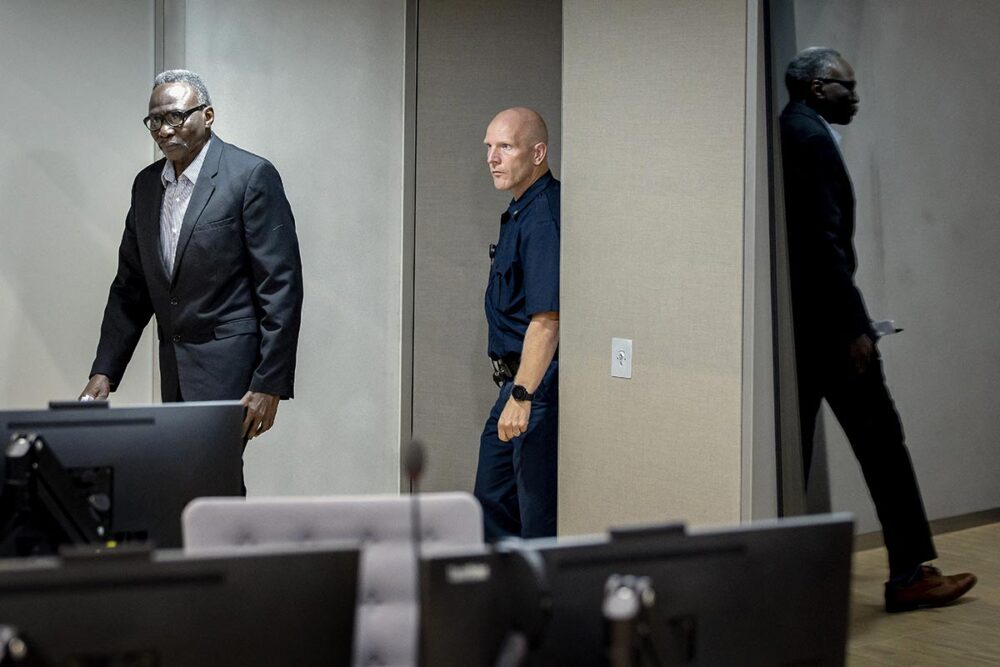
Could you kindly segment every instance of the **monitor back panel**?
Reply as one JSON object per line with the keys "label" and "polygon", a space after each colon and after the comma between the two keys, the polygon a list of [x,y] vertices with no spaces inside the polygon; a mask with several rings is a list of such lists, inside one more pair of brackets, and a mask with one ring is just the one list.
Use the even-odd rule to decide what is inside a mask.
{"label": "monitor back panel", "polygon": [[[180,516],[187,503],[195,497],[237,495],[242,494],[242,434],[243,406],[235,402],[184,403],[118,408],[92,408],[28,411],[0,411],[0,433],[4,445],[13,433],[33,432],[41,435],[64,468],[113,467],[112,533],[140,539],[151,539],[157,547],[173,548],[182,546]],[[0,474],[4,468],[0,456]]]}
{"label": "monitor back panel", "polygon": [[530,663],[536,665],[605,665],[605,626],[601,610],[606,579],[613,574],[650,577],[656,600],[649,614],[650,639],[644,650],[666,665],[718,665],[741,664],[795,665],[844,665],[848,618],[850,569],[853,529],[850,519],[798,520],[676,537],[612,541],[599,545],[542,549],[552,596],[552,614],[543,642]]}
{"label": "monitor back panel", "polygon": [[0,625],[15,626],[34,656],[41,656],[48,665],[142,665],[168,666],[287,665],[337,665],[350,663],[355,610],[357,550],[315,551],[131,562],[110,558],[107,562],[32,566],[13,560],[0,564]]}

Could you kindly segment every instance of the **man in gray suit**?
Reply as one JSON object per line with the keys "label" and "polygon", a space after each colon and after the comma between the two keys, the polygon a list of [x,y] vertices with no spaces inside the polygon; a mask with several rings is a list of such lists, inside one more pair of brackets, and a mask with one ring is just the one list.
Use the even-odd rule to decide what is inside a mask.
{"label": "man in gray suit", "polygon": [[280,398],[292,398],[302,296],[301,263],[293,216],[277,171],[268,161],[229,144],[213,134],[214,112],[206,86],[198,75],[185,70],[170,70],[155,77],[147,116],[143,122],[166,157],[141,171],[135,179],[119,253],[118,273],[111,285],[96,356],[81,400],[104,399],[118,386],[142,332],[152,315],[156,315],[163,401],[240,399],[248,408],[243,430],[249,440],[272,427]]}

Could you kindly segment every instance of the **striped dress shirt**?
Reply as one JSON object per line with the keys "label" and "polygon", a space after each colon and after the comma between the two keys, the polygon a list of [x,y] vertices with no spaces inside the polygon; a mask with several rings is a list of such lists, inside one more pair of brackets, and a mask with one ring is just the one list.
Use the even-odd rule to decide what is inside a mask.
{"label": "striped dress shirt", "polygon": [[178,178],[175,173],[174,165],[169,159],[165,162],[161,177],[165,189],[161,207],[160,222],[160,235],[161,257],[166,275],[172,278],[179,236],[188,205],[211,141],[210,139],[191,163]]}

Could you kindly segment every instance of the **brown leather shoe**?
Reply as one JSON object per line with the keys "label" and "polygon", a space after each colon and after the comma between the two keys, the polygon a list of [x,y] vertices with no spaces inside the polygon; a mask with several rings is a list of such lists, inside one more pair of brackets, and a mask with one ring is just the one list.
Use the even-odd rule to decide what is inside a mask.
{"label": "brown leather shoe", "polygon": [[977,577],[971,573],[962,573],[954,575],[942,575],[937,568],[927,565],[921,565],[919,579],[908,585],[892,585],[886,582],[885,591],[885,607],[887,612],[891,613],[908,611],[923,607],[935,607],[945,605],[954,601],[970,590],[977,583]]}

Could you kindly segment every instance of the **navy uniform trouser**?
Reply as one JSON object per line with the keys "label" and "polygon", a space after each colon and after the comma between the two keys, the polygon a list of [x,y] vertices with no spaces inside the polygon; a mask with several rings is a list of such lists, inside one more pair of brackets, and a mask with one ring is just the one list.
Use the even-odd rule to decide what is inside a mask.
{"label": "navy uniform trouser", "polygon": [[474,494],[483,508],[485,536],[490,542],[508,536],[518,536],[526,538],[554,536],[556,532],[557,473],[558,363],[553,360],[534,395],[527,431],[507,443],[498,438],[498,420],[511,394],[513,383],[508,381],[503,384],[485,425],[481,438]]}
{"label": "navy uniform trouser", "polygon": [[805,470],[808,476],[817,413],[822,399],[826,399],[849,441],[859,464],[881,524],[888,553],[891,575],[907,572],[924,562],[936,558],[936,554],[911,459],[907,450],[899,417],[885,383],[881,359],[877,350],[865,371],[859,375],[854,371],[845,351],[840,354],[821,354],[800,350],[797,356],[799,400]]}

